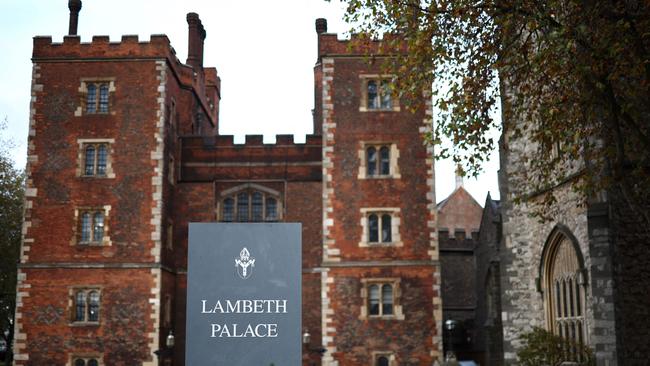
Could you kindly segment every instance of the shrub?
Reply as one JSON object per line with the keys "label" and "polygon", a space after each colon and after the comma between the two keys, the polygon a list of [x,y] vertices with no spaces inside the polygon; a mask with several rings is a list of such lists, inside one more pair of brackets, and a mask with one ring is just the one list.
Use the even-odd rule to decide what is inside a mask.
{"label": "shrub", "polygon": [[517,353],[521,366],[556,366],[564,364],[571,365],[595,365],[592,349],[586,346],[563,338],[541,328],[536,327],[531,331],[520,336],[524,343],[523,348]]}

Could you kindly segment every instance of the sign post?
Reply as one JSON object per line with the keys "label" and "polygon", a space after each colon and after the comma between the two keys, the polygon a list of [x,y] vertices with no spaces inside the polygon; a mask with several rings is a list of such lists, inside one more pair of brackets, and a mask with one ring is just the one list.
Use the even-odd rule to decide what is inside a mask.
{"label": "sign post", "polygon": [[189,230],[186,339],[186,364],[194,366],[234,366],[241,365],[270,366],[296,366],[301,364],[301,225],[292,223],[191,223]]}

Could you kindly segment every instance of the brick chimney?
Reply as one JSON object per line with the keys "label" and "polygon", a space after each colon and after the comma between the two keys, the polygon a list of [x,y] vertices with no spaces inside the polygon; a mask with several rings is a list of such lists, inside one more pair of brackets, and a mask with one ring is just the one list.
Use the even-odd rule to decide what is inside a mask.
{"label": "brick chimney", "polygon": [[188,55],[186,63],[194,67],[196,72],[203,68],[203,63],[204,41],[206,37],[206,33],[198,14],[194,13],[188,13],[186,18],[188,23]]}
{"label": "brick chimney", "polygon": [[78,21],[79,13],[82,7],[82,0],[69,0],[68,5],[69,11],[70,9],[69,28],[68,35],[74,36],[77,35]]}
{"label": "brick chimney", "polygon": [[317,34],[327,33],[327,20],[324,18],[317,18],[315,22],[315,26]]}

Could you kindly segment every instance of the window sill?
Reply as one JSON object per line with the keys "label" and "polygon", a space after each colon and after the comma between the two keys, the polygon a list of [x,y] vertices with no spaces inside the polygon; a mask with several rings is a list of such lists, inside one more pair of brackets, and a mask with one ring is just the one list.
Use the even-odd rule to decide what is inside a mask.
{"label": "window sill", "polygon": [[359,112],[399,112],[402,110],[401,109],[398,105],[397,107],[387,108],[375,108],[359,107]]}
{"label": "window sill", "polygon": [[359,247],[366,247],[370,248],[375,247],[400,247],[404,246],[402,241],[397,241],[395,242],[359,242]]}
{"label": "window sill", "polygon": [[377,180],[388,179],[401,179],[401,175],[399,174],[379,175],[374,175],[370,176],[363,174],[365,175],[359,175],[357,179]]}
{"label": "window sill", "polygon": [[109,174],[105,175],[81,175],[80,178],[93,179],[111,179],[115,178],[115,175],[113,174]]}
{"label": "window sill", "polygon": [[99,321],[95,322],[83,321],[85,322],[78,321],[80,322],[73,322],[69,323],[69,326],[74,327],[98,327],[100,326],[100,322]]}
{"label": "window sill", "polygon": [[78,242],[77,245],[79,247],[101,247],[105,246],[104,242],[102,240],[101,242],[97,241],[85,241],[81,242]]}
{"label": "window sill", "polygon": [[390,315],[368,315],[368,319],[383,320],[403,320],[403,318],[401,318],[394,314]]}

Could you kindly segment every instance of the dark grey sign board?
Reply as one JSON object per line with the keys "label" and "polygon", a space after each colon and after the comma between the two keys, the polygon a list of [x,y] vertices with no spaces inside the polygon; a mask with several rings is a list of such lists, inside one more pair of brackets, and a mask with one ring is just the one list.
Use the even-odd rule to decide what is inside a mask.
{"label": "dark grey sign board", "polygon": [[186,365],[197,366],[296,366],[301,364],[301,225],[297,223],[252,223],[248,224],[222,223],[190,223],[189,230],[186,341]]}

